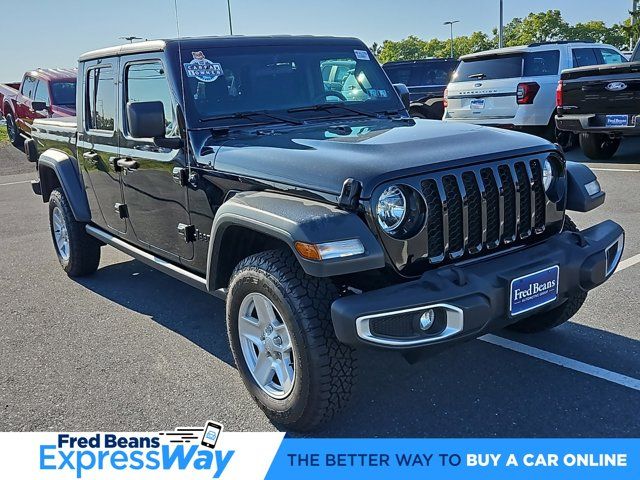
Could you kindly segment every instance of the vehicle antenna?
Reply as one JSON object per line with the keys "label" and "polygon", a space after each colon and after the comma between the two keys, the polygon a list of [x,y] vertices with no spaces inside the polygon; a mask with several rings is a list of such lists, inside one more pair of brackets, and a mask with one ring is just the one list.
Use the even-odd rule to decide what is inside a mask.
{"label": "vehicle antenna", "polygon": [[189,180],[191,177],[191,162],[189,150],[190,148],[190,144],[187,125],[187,117],[186,108],[187,110],[184,77],[181,71],[183,67],[181,43],[181,37],[179,23],[178,0],[174,0],[174,6],[176,25],[178,48],[178,56],[180,67],[180,78],[182,102],[185,136],[185,147],[186,161]]}

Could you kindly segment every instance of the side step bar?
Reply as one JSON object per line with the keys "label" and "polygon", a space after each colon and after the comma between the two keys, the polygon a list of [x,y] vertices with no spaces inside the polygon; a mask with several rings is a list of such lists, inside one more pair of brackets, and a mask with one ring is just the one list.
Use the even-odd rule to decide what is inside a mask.
{"label": "side step bar", "polygon": [[220,289],[213,292],[208,292],[206,279],[166,261],[165,260],[128,243],[114,236],[107,232],[92,225],[87,225],[86,228],[87,233],[104,243],[113,247],[151,267],[154,268],[204,292],[210,293],[219,298],[226,299],[226,289]]}

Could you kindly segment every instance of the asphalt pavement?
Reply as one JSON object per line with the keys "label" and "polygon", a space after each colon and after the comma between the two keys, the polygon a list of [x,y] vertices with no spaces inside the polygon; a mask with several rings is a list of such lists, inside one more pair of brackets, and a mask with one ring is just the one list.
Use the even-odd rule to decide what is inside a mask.
{"label": "asphalt pavement", "polygon": [[[79,280],[68,279],[57,263],[48,229],[46,205],[32,193],[28,181],[36,176],[23,154],[7,145],[0,148],[0,430],[149,431],[202,424],[209,419],[220,421],[231,431],[263,431],[275,429],[249,397],[236,371],[226,339],[222,302],[153,270],[109,247],[103,249],[101,267],[95,275]],[[585,306],[570,322],[552,331],[535,335],[503,333],[464,344],[412,365],[396,354],[360,351],[359,386],[350,408],[316,435],[328,436],[489,437],[627,437],[640,435],[640,304],[638,287],[640,272],[640,141],[628,141],[611,162],[592,164],[607,195],[607,203],[592,213],[573,215],[580,228],[610,218],[622,224],[627,233],[626,268],[614,274],[610,281],[590,294]],[[570,160],[585,161],[578,149],[567,154]]]}

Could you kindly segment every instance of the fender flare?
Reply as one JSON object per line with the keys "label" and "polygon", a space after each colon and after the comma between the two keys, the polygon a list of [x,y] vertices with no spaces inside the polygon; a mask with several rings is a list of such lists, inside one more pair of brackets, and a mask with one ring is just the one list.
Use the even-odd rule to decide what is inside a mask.
{"label": "fender flare", "polygon": [[76,161],[63,152],[53,149],[47,149],[38,159],[38,169],[40,180],[41,191],[44,203],[48,201],[51,192],[55,187],[49,176],[42,173],[46,170],[53,172],[63,190],[66,197],[70,204],[75,219],[80,222],[89,222],[91,219],[91,214],[85,190],[81,181],[79,172],[74,162]]}
{"label": "fender flare", "polygon": [[584,186],[598,179],[588,166],[576,162],[566,161],[567,179],[567,200],[566,209],[571,211],[586,212],[593,210],[603,204],[605,200],[605,192],[601,190],[593,195],[590,195]]}
{"label": "fender flare", "polygon": [[[270,192],[244,192],[236,195],[224,203],[217,211],[212,225],[208,256],[207,275],[207,287],[211,292],[219,287],[216,278],[221,255],[224,255],[223,237],[228,227],[241,226],[275,238],[287,244],[297,258],[305,272],[309,275],[317,277],[328,277],[381,268],[385,266],[384,250],[364,221],[354,213],[345,211],[328,204],[283,194]],[[316,244],[358,238],[365,248],[365,253],[357,256],[320,261],[311,261],[300,256],[293,245],[297,241]]]}

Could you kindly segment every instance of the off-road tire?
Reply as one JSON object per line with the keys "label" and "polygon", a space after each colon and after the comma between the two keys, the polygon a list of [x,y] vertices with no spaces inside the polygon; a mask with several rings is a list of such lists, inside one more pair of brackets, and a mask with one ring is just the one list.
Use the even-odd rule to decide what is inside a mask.
{"label": "off-road tire", "polygon": [[[100,261],[101,247],[100,243],[95,239],[86,233],[85,227],[85,223],[79,222],[75,219],[68,201],[62,190],[59,188],[52,190],[49,201],[49,217],[51,233],[55,251],[59,261],[65,272],[71,277],[80,277],[94,273],[97,269]],[[56,207],[60,210],[67,230],[69,241],[69,255],[68,259],[64,259],[61,255],[57,246],[54,230],[53,213]]]}
{"label": "off-road tire", "polygon": [[617,151],[621,143],[621,139],[612,139],[603,134],[589,133],[583,133],[580,134],[579,139],[580,145],[583,152],[587,157],[593,160],[607,160],[612,158]]}
{"label": "off-road tire", "polygon": [[[536,333],[552,329],[561,325],[568,321],[577,313],[584,303],[587,297],[587,292],[579,289],[571,293],[566,301],[561,305],[555,308],[529,317],[509,326],[508,328],[515,331],[523,333]],[[574,222],[567,216],[565,220],[564,230],[574,232],[579,231]]]}
{"label": "off-road tire", "polygon": [[[347,404],[351,396],[355,380],[356,362],[354,349],[336,340],[330,316],[330,305],[338,296],[337,288],[327,279],[317,278],[306,275],[293,254],[284,250],[272,250],[253,255],[241,261],[233,272],[228,292],[226,314],[228,334],[232,352],[243,382],[256,402],[273,423],[289,430],[304,431],[312,430],[328,421]],[[255,381],[248,368],[242,352],[238,329],[238,318],[240,306],[247,294],[256,292],[263,294],[275,305],[290,333],[294,348],[295,379],[293,389],[286,398],[276,399],[266,393]]]}
{"label": "off-road tire", "polygon": [[6,119],[5,117],[6,123],[7,134],[10,142],[15,148],[21,148],[23,143],[22,138],[20,134],[19,129],[16,124],[12,114],[7,114]]}

